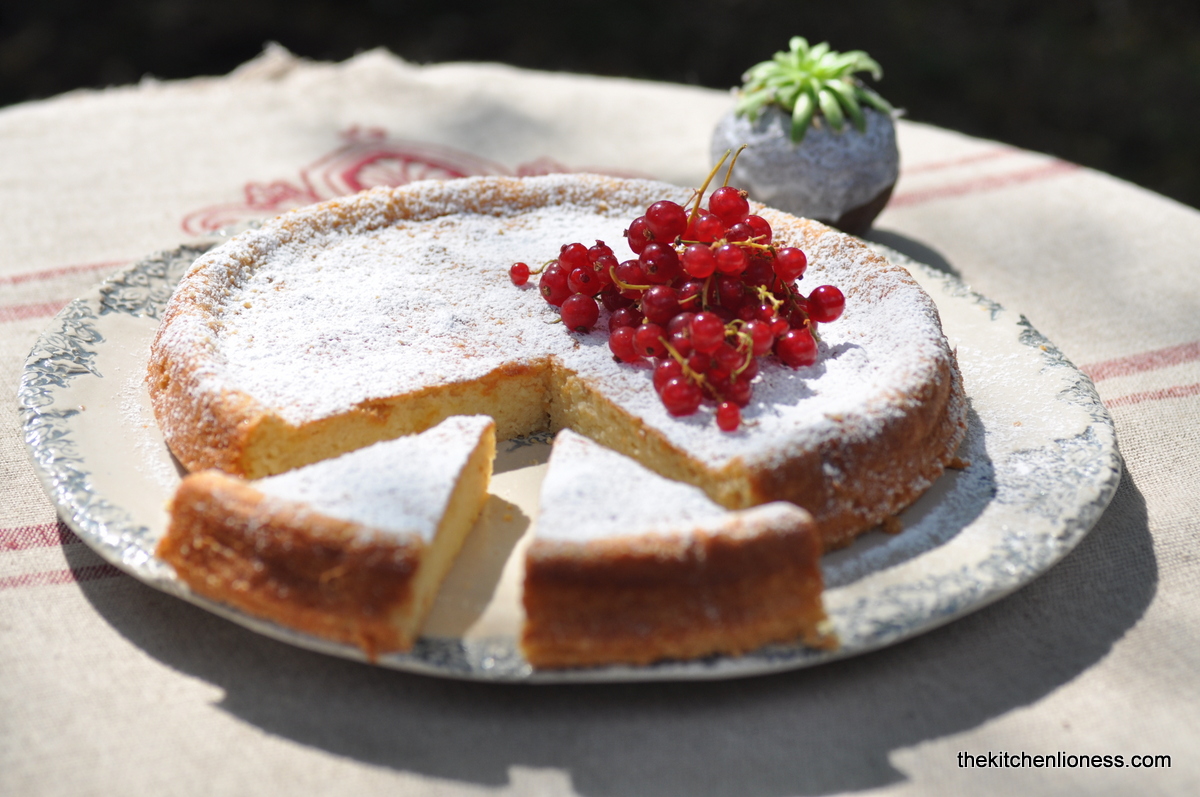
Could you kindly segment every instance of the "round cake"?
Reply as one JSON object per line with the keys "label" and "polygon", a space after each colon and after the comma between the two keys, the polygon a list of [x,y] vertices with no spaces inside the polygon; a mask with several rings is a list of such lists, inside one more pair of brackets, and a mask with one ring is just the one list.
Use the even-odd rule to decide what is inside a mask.
{"label": "round cake", "polygon": [[815,222],[757,208],[774,229],[775,244],[797,246],[808,254],[807,282],[835,284],[847,297],[843,318],[822,328],[817,363],[796,370],[765,357],[741,429],[723,433],[712,421],[710,408],[685,418],[670,415],[652,388],[652,368],[614,361],[603,332],[570,333],[534,287],[515,288],[506,274],[513,262],[541,263],[555,257],[564,242],[602,240],[624,252],[623,230],[651,203],[665,198],[686,204],[690,191],[666,184],[586,175],[557,175],[533,178],[473,178],[375,190],[288,213],[213,250],[195,263],[170,301],[151,351],[148,383],[157,419],[171,449],[188,470],[213,467],[249,478],[260,478],[435,425],[451,415],[490,414],[499,439],[569,427],[669,478],[696,485],[723,507],[741,508],[782,499],[812,513],[825,550],[845,543],[906,507],[941,474],[965,432],[966,403],[956,360],[942,332],[935,305],[903,268],[890,264],[859,241]]}

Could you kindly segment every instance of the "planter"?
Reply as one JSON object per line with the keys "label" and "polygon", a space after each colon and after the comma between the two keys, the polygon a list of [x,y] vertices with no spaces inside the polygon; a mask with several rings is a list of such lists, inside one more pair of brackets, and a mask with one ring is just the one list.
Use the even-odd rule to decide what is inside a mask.
{"label": "planter", "polygon": [[772,105],[762,109],[755,121],[731,112],[721,119],[713,134],[712,155],[714,164],[728,150],[736,151],[743,144],[748,145],[738,158],[729,183],[745,189],[753,200],[796,215],[815,219],[857,236],[865,233],[886,204],[898,176],[899,160],[893,116],[868,107],[862,109],[866,124],[862,133],[849,124],[839,133],[818,117],[798,145],[789,139],[791,115]]}

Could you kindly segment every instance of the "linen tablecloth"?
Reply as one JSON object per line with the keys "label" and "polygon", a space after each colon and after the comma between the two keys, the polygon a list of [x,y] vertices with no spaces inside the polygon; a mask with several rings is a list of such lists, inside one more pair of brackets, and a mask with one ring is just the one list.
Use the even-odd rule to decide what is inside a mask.
{"label": "linen tablecloth", "polygon": [[[306,63],[275,47],[228,76],[80,92],[0,110],[0,381],[9,398],[0,407],[0,794],[242,794],[266,792],[376,794],[788,795],[851,792],[893,794],[1200,793],[1200,579],[1196,565],[1200,489],[1200,213],[1113,178],[1051,157],[901,121],[902,178],[871,238],[959,276],[974,289],[1023,314],[1092,378],[1114,418],[1127,471],[1108,510],[1076,550],[1037,581],[978,613],[893,648],[808,670],[729,682],[533,687],[462,683],[388,671],[287,647],[155,591],[104,563],[58,521],[23,450],[15,394],[25,356],[57,310],[119,266],[219,227],[374,185],[467,174],[599,170],[698,186],[708,169],[708,134],[731,103],[727,93],[682,86],[523,71],[496,65],[414,65],[377,50],[340,64]],[[1121,755],[1125,767],[961,767],[961,754]],[[1151,768],[1131,766],[1134,755],[1170,756]]]}

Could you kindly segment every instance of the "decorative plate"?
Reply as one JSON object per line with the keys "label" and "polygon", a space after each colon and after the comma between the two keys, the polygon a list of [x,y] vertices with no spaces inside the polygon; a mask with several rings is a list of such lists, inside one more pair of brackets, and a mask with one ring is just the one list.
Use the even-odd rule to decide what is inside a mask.
{"label": "decorative plate", "polygon": [[[1090,381],[1023,318],[974,293],[957,280],[891,251],[885,254],[906,266],[937,302],[948,337],[957,350],[970,403],[969,430],[958,455],[970,465],[949,472],[901,516],[903,531],[892,536],[875,530],[824,559],[826,609],[842,642],[838,651],[816,651],[797,645],[773,645],[747,655],[633,667],[535,672],[519,652],[521,553],[530,527],[549,442],[545,435],[501,443],[490,503],[442,589],[420,639],[410,653],[380,656],[380,666],[447,677],[488,681],[583,682],[718,679],[800,668],[880,648],[929,630],[997,600],[1039,576],[1072,549],[1099,517],[1116,490],[1122,467],[1111,420]],[[192,593],[153,552],[166,524],[165,507],[181,474],[155,425],[143,381],[150,341],[173,288],[192,261],[214,244],[205,242],[154,255],[120,272],[65,308],[38,341],[26,362],[19,394],[26,443],[44,486],[66,523],[106,560],[149,585],[192,602],[255,631],[306,648],[362,661],[360,649],[319,639],[246,614]]]}

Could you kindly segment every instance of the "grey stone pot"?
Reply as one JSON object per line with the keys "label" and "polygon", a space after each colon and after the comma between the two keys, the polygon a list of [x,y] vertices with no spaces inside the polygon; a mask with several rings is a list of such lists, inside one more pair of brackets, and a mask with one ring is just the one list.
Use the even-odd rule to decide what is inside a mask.
{"label": "grey stone pot", "polygon": [[754,122],[730,112],[717,123],[712,142],[713,164],[728,150],[736,151],[743,144],[748,145],[738,158],[729,184],[747,190],[750,198],[777,209],[824,222],[853,234],[864,234],[889,199],[900,169],[894,121],[890,115],[864,108],[865,130],[861,133],[848,121],[842,132],[835,132],[819,115],[799,146],[789,139],[790,115],[769,105]]}

